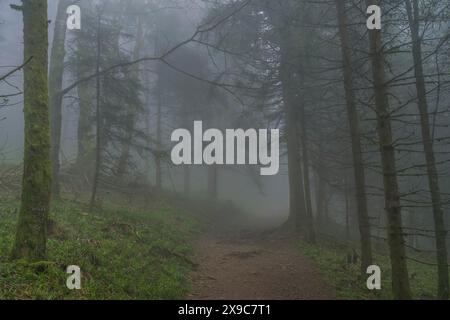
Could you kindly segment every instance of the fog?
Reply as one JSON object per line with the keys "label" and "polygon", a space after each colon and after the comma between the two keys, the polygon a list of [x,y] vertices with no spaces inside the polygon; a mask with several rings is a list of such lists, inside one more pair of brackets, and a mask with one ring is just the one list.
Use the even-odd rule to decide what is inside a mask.
{"label": "fog", "polygon": [[[194,268],[187,251],[214,252],[203,260],[234,259],[226,270],[240,270],[245,258],[256,268],[261,251],[269,254],[262,259],[271,271],[281,267],[272,263],[279,259],[284,265],[303,264],[293,272],[299,277],[303,271],[315,279],[314,269],[297,256],[300,249],[316,253],[320,262],[334,260],[324,274],[344,269],[354,281],[348,288],[359,288],[360,275],[376,263],[387,267],[392,286],[378,296],[408,299],[416,295],[449,299],[448,238],[450,201],[449,147],[450,135],[450,6],[446,1],[422,0],[393,1],[211,0],[106,0],[12,1],[0,0],[0,216],[4,211],[6,241],[0,237],[0,247],[13,247],[11,257],[44,261],[47,257],[47,235],[56,237],[60,246],[71,236],[75,244],[81,241],[78,233],[104,231],[106,236],[117,235],[140,239],[139,226],[152,226],[143,233],[161,236],[143,241],[160,263],[169,255]],[[92,229],[79,227],[74,216],[91,217]],[[277,282],[290,284],[275,271],[266,276],[272,281],[261,292]],[[303,285],[288,292],[287,298],[303,296],[308,288]],[[197,247],[190,237],[196,222],[202,226]],[[284,297],[282,287],[270,292],[268,298]],[[315,297],[333,297],[333,290],[317,291]],[[143,251],[136,246],[118,259]],[[415,292],[417,287],[429,288],[433,281],[433,292]],[[241,274],[227,274],[239,284]],[[174,247],[155,248],[154,244],[167,243]],[[204,297],[217,297],[217,292],[206,291]],[[100,226],[94,223],[105,218],[113,219]],[[17,223],[14,242],[10,228]],[[136,210],[148,212],[144,219]],[[114,219],[132,219],[119,224]],[[165,294],[151,292],[156,298]]]}
{"label": "fog", "polygon": [[[243,166],[225,166],[220,169],[219,198],[225,201],[231,201],[246,213],[254,217],[255,221],[247,223],[255,226],[266,225],[268,220],[270,225],[280,225],[287,217],[289,208],[288,201],[288,186],[286,160],[282,166],[278,175],[270,177],[258,177],[258,181],[248,176],[250,171]],[[190,37],[206,16],[209,5],[203,1],[168,1],[160,4],[165,15],[169,16],[155,22],[145,22],[156,28],[160,34],[164,48],[167,49]],[[2,161],[6,163],[16,163],[22,160],[23,154],[23,97],[19,95],[8,99],[8,106],[1,109],[2,115],[5,119],[0,125],[0,136],[2,140]],[[23,42],[22,38],[23,26],[20,12],[10,9],[10,2],[2,1],[0,7],[2,25],[1,26],[1,67],[6,70],[8,66],[15,66],[20,65],[22,60]],[[61,143],[61,153],[62,161],[69,163],[76,160],[77,154],[77,130],[79,109],[73,97],[74,91],[63,100],[63,120]],[[192,191],[198,195],[207,194],[206,186],[208,178],[204,169],[192,169],[195,180],[192,184]],[[3,93],[21,89],[23,82],[22,73],[19,72],[8,79],[8,83],[1,82],[0,89]],[[57,11],[57,1],[49,1],[48,14],[50,19],[49,32],[49,54],[51,51],[54,27]],[[212,63],[206,55],[204,45],[188,45],[192,51],[203,59],[202,64],[207,65]],[[175,167],[173,179],[176,183],[175,190],[182,191],[182,175],[178,173]],[[169,123],[161,138],[166,141],[170,141],[171,128],[175,125]],[[71,38],[76,37],[76,33],[68,31],[68,54],[71,54]],[[237,113],[241,107],[236,99],[228,106]],[[190,66],[180,62],[175,61],[176,67],[185,70],[190,70]],[[64,85],[70,85],[75,78],[71,75],[66,75],[64,79]],[[132,50],[132,39],[129,44],[124,43],[124,50]],[[218,126],[225,128],[234,128],[231,123],[225,123]],[[138,162],[144,166],[153,164],[145,163],[135,155]],[[201,115],[196,115],[194,120],[203,120]],[[173,188],[169,181],[165,181],[167,188]],[[129,19],[133,19],[137,15],[132,13]],[[174,77],[182,78],[179,72]],[[199,108],[208,108],[206,104]],[[66,65],[70,63],[66,57]],[[192,79],[187,81],[200,82]],[[130,28],[134,22],[130,21]],[[224,91],[221,95],[228,94]]]}

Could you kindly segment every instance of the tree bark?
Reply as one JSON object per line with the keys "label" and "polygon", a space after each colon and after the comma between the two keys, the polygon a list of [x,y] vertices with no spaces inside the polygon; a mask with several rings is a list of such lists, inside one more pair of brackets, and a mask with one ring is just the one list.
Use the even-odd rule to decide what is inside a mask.
{"label": "tree bark", "polygon": [[[145,107],[145,126],[146,146],[150,151],[152,141],[151,134],[151,107],[150,98],[151,94],[150,89],[151,85],[150,84],[150,76],[148,72],[144,72],[145,94],[144,109]],[[149,185],[152,183],[150,178],[151,174],[151,153],[146,151],[145,156],[145,166]]]}
{"label": "tree bark", "polygon": [[24,164],[22,188],[22,199],[14,246],[11,255],[13,259],[24,259],[30,261],[44,260],[46,256],[47,228],[51,191],[51,143],[48,86],[48,31],[47,0],[35,0],[33,1],[24,1],[22,6],[24,27],[24,62],[33,57],[32,61],[24,67],[24,107],[25,129],[24,156]]}
{"label": "tree bark", "polygon": [[435,237],[437,253],[438,275],[438,295],[439,299],[448,300],[449,296],[449,274],[446,238],[447,234],[444,219],[439,181],[435,158],[428,113],[428,104],[426,94],[426,85],[424,79],[422,52],[422,41],[419,34],[420,30],[419,19],[419,5],[417,0],[412,0],[413,4],[411,7],[411,0],[405,0],[405,1],[411,33],[414,65],[418,102],[418,106],[420,115],[422,139],[425,155],[428,178],[428,182],[431,194],[434,223],[436,237]]}
{"label": "tree bark", "polygon": [[[127,109],[126,124],[126,136],[123,144],[122,145],[122,150],[121,155],[118,161],[117,172],[118,177],[122,177],[126,172],[127,167],[129,163],[131,147],[134,134],[136,118],[137,114],[136,113],[137,110],[135,106],[131,106],[129,105]],[[136,61],[140,57],[143,41],[144,31],[143,20],[143,16],[139,14],[138,20],[137,33],[133,55],[133,61]],[[131,70],[133,78],[139,79],[139,64],[135,64]]]}
{"label": "tree bark", "polygon": [[157,151],[155,157],[155,165],[156,185],[157,189],[162,189],[162,167],[161,163],[162,151],[162,99],[163,93],[159,90],[163,90],[161,85],[158,89],[157,105],[156,122],[156,133]]}
{"label": "tree bark", "polygon": [[[321,229],[326,226],[325,210],[327,190],[327,186],[326,182],[322,176],[322,172],[316,172],[316,224],[318,229]],[[321,164],[319,159],[318,170],[322,170],[323,166]]]}
{"label": "tree bark", "polygon": [[[324,156],[325,152],[323,145],[319,144],[317,147],[317,159],[315,169],[315,191],[316,213],[316,217],[315,221],[318,230],[322,230],[326,225],[325,213],[325,209],[327,198],[327,180],[326,182],[327,169],[324,164]],[[325,139],[321,128],[322,124],[318,118],[317,133],[320,140]]]}
{"label": "tree bark", "polygon": [[183,168],[183,180],[184,188],[183,186],[184,194],[185,196],[189,196],[191,193],[191,171],[189,165],[184,165]]}
{"label": "tree bark", "polygon": [[89,210],[92,212],[95,206],[97,198],[98,186],[100,176],[102,156],[102,144],[101,137],[102,139],[101,112],[101,82],[100,75],[101,65],[100,67],[101,59],[101,18],[102,17],[98,16],[97,35],[97,46],[96,69],[96,134],[96,153],[94,175],[93,179],[91,197],[90,201]]}
{"label": "tree bark", "polygon": [[274,6],[267,11],[272,24],[279,38],[280,56],[279,79],[281,83],[282,95],[284,109],[285,133],[287,150],[289,189],[289,217],[285,226],[289,229],[295,229],[296,232],[306,232],[306,211],[302,165],[300,158],[300,133],[298,125],[299,119],[299,111],[295,108],[296,102],[296,82],[292,71],[292,67],[298,59],[297,55],[298,51],[293,47],[294,41],[292,26],[287,24],[285,18],[288,10],[292,9],[295,1],[287,1],[273,2]]}
{"label": "tree bark", "polygon": [[[384,188],[385,204],[385,209],[387,217],[387,233],[392,272],[392,285],[395,299],[411,299],[408,270],[407,264],[402,226],[402,220],[399,189],[397,177],[395,150],[393,143],[387,83],[385,77],[385,68],[384,57],[381,34],[381,30],[369,30],[370,52],[370,58],[372,66],[375,100],[377,119],[377,127],[382,166]],[[379,0],[366,0],[367,6],[374,5],[380,5]]]}
{"label": "tree bark", "polygon": [[216,165],[211,165],[208,169],[208,192],[210,199],[214,199],[214,200],[218,198],[218,166]]}
{"label": "tree bark", "polygon": [[[350,229],[350,214],[349,195],[349,188],[347,176],[345,173],[344,178],[344,184],[345,204],[345,238],[348,245],[349,245],[351,240]],[[367,269],[363,270],[366,271]]]}
{"label": "tree bark", "polygon": [[[311,243],[315,243],[316,239],[315,231],[314,226],[314,219],[313,217],[310,184],[309,156],[308,143],[308,139],[306,123],[306,115],[304,103],[303,101],[299,101],[300,117],[300,123],[302,156],[303,170],[304,191],[306,210],[306,215],[307,229],[306,236],[307,241]],[[300,77],[303,78],[302,74]]]}
{"label": "tree bark", "polygon": [[[77,133],[78,153],[77,151],[76,167],[85,170],[85,167],[89,159],[93,159],[94,144],[93,133],[93,126],[91,118],[93,117],[93,109],[94,93],[92,89],[92,85],[88,82],[82,82],[77,87],[77,91],[79,99],[79,115]],[[79,78],[82,77],[83,72],[78,72]]]}
{"label": "tree bark", "polygon": [[60,195],[60,181],[59,177],[60,171],[60,158],[61,138],[62,116],[62,90],[64,69],[65,47],[66,31],[67,27],[66,20],[66,10],[69,2],[65,0],[60,0],[58,4],[57,13],[55,22],[53,43],[51,52],[49,76],[49,88],[51,115],[52,152],[52,193],[53,197],[58,198]]}
{"label": "tree bark", "polygon": [[[215,200],[218,198],[218,192],[219,172],[219,168],[217,164],[214,164],[207,167],[207,180],[208,178],[207,190],[209,198]],[[220,125],[218,119],[221,117],[216,113],[219,112],[212,107],[206,114],[206,121],[210,127],[214,128],[218,128]],[[209,96],[205,104],[209,105],[213,105],[210,97]]]}
{"label": "tree bark", "polygon": [[[297,82],[296,107],[299,111],[299,121],[301,141],[303,172],[304,194],[306,210],[306,240],[311,243],[315,243],[316,239],[311,194],[310,173],[309,150],[309,141],[307,124],[306,103],[304,98],[305,94],[307,66],[310,61],[310,58],[308,49],[311,45],[310,36],[301,28],[295,28],[293,34],[295,35],[294,40],[299,42],[297,57],[298,57],[295,61],[297,68]],[[303,23],[309,24],[305,2],[302,6],[302,19]]]}
{"label": "tree bark", "polygon": [[360,126],[355,96],[353,88],[353,76],[351,52],[351,46],[347,28],[348,23],[346,13],[345,2],[340,0],[336,0],[339,29],[343,62],[344,84],[346,102],[347,114],[350,131],[352,151],[355,185],[356,187],[356,199],[358,214],[357,213],[361,245],[361,273],[365,274],[368,266],[372,265],[372,250],[370,224],[365,190],[366,188],[364,163],[362,155]]}
{"label": "tree bark", "polygon": [[300,143],[299,139],[300,135],[298,124],[299,118],[298,111],[294,106],[294,92],[292,75],[288,52],[289,52],[289,38],[282,40],[281,51],[281,60],[280,75],[281,79],[285,118],[287,146],[288,162],[289,192],[290,211],[288,223],[292,223],[297,231],[304,231],[306,219],[306,208],[305,203],[303,175],[300,158]]}
{"label": "tree bark", "polygon": [[[95,105],[94,106],[95,96],[95,81],[82,81],[76,85],[79,102],[79,115],[77,133],[77,139],[78,147],[76,163],[77,170],[81,173],[86,173],[90,179],[94,170],[95,148],[95,141],[94,126],[93,122]],[[91,52],[92,50],[88,42],[90,41],[80,32],[76,32],[77,39],[77,53],[80,57],[86,52]],[[83,79],[92,73],[91,66],[81,59],[77,63],[76,67],[77,79]],[[82,2],[80,3],[82,11],[89,11],[93,10],[92,3],[86,2]]]}

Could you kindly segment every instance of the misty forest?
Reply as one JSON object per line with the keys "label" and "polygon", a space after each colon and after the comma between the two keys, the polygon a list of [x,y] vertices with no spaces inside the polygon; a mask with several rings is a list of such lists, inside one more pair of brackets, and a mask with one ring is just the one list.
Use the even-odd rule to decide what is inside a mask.
{"label": "misty forest", "polygon": [[[0,0],[0,299],[90,300],[119,299],[173,300],[244,299],[290,300],[315,299],[449,299],[450,157],[450,2],[437,0],[41,0]],[[245,132],[240,161],[232,164],[219,161],[184,163],[173,162],[174,131],[192,132],[193,147],[183,154],[206,149],[215,137],[194,142],[194,132],[201,120],[203,132],[225,132],[230,129]],[[276,156],[275,133],[279,133],[278,171],[265,176],[263,158],[255,160],[251,129],[267,133],[268,155]],[[368,28],[369,6],[381,7],[381,28]],[[234,138],[225,141],[225,135],[221,145],[228,160],[234,160]]]}

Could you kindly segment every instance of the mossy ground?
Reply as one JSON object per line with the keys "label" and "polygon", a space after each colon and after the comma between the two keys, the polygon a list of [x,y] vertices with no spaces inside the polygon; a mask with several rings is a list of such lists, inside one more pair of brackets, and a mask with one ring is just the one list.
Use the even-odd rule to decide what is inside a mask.
{"label": "mossy ground", "polygon": [[[346,247],[328,239],[326,240],[322,239],[317,245],[312,245],[301,242],[300,247],[301,251],[307,256],[311,258],[320,271],[335,288],[338,299],[351,300],[372,300],[376,299],[387,300],[393,299],[391,281],[391,269],[389,259],[386,254],[375,254],[373,263],[381,268],[382,274],[382,289],[378,291],[371,291],[367,289],[366,283],[369,275],[362,277],[359,264],[348,264]],[[411,288],[414,299],[435,299],[437,294],[437,271],[435,266],[409,261],[408,264]],[[425,260],[424,257],[420,257],[421,261]]]}
{"label": "mossy ground", "polygon": [[[199,225],[198,220],[188,213],[166,205],[160,205],[148,211],[111,206],[89,215],[80,204],[61,201],[54,203],[51,212],[50,236],[48,240],[48,259],[39,263],[29,264],[22,261],[11,262],[9,258],[17,222],[19,202],[15,200],[0,200],[0,299],[178,299],[183,297],[189,288],[188,275],[193,266],[189,259],[191,239],[196,235]],[[82,290],[72,290],[66,288],[66,268],[70,265],[78,265],[82,271]]]}

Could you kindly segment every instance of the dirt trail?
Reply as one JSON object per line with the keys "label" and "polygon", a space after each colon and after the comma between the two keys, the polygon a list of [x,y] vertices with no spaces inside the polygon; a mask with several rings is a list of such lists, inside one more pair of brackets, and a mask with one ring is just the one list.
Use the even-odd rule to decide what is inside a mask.
{"label": "dirt trail", "polygon": [[187,298],[193,300],[286,300],[334,299],[335,295],[333,290],[316,270],[309,259],[301,255],[292,240],[278,236],[242,232],[240,233],[209,233],[200,238],[196,243],[194,261],[199,265],[192,275],[193,288]]}

